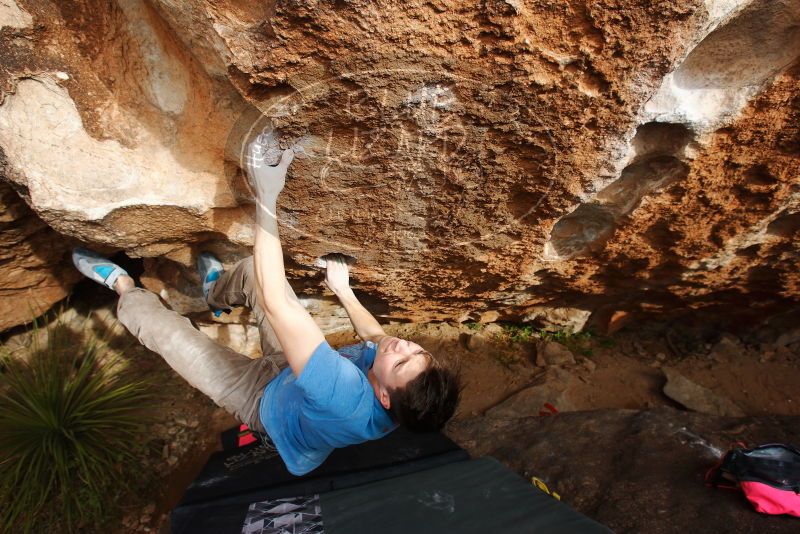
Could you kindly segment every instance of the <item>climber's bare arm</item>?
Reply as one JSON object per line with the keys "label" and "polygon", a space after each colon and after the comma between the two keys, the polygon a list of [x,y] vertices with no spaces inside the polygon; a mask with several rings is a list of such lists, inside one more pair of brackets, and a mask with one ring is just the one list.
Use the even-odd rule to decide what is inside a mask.
{"label": "climber's bare arm", "polygon": [[360,303],[349,285],[349,268],[343,257],[337,256],[326,259],[326,285],[336,294],[346,311],[358,336],[363,340],[377,343],[386,335],[382,327],[364,306]]}
{"label": "climber's bare arm", "polygon": [[274,167],[266,166],[253,142],[249,148],[248,168],[256,195],[256,218],[254,260],[256,285],[263,310],[281,345],[287,360],[294,374],[299,377],[314,350],[324,339],[324,335],[305,308],[298,302],[286,279],[276,216],[278,195],[283,188],[287,169],[293,158],[293,152],[289,148],[283,153],[280,163]]}
{"label": "climber's bare arm", "polygon": [[363,340],[377,343],[387,335],[381,326],[364,306],[358,300],[352,290],[349,290],[337,295],[348,315],[358,336]]}

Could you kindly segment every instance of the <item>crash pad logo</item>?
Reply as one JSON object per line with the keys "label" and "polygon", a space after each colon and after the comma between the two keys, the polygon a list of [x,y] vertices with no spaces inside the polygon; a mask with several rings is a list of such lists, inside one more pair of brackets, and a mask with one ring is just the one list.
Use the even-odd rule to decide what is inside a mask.
{"label": "crash pad logo", "polygon": [[323,534],[324,530],[319,495],[314,495],[275,499],[250,504],[242,529],[242,534]]}

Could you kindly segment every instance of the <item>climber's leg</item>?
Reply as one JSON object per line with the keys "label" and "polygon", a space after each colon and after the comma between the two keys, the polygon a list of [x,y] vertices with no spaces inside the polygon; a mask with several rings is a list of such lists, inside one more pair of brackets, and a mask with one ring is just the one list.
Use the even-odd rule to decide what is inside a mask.
{"label": "climber's leg", "polygon": [[[256,289],[253,256],[238,261],[230,270],[224,272],[210,287],[207,297],[208,304],[213,308],[221,309],[242,306],[248,307],[252,312],[260,332],[262,352],[265,356],[269,354],[281,369],[288,365],[283,355],[282,348],[259,303]],[[287,283],[287,291],[294,299],[298,298]]]}
{"label": "climber's leg", "polygon": [[263,432],[259,416],[260,399],[267,384],[280,371],[272,358],[266,357],[251,359],[216,342],[194,328],[188,319],[165,307],[157,295],[143,289],[134,287],[120,295],[117,311],[120,322],[148,348],[162,356],[169,365],[188,382],[230,413],[255,430]]}

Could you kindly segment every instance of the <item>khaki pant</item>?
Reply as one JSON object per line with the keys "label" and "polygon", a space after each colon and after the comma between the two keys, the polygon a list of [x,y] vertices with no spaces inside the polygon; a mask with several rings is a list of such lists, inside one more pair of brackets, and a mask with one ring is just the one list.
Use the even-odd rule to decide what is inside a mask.
{"label": "khaki pant", "polygon": [[251,309],[259,327],[263,357],[252,359],[214,341],[193,327],[188,319],[167,308],[156,294],[141,288],[136,288],[125,293],[119,299],[117,310],[119,320],[146,347],[162,356],[171,367],[189,383],[254,430],[264,432],[259,416],[259,405],[265,387],[287,364],[279,343],[257,300],[253,267],[253,258],[249,257],[240,261],[218,279],[212,287],[208,297],[209,306],[219,309],[246,306]]}

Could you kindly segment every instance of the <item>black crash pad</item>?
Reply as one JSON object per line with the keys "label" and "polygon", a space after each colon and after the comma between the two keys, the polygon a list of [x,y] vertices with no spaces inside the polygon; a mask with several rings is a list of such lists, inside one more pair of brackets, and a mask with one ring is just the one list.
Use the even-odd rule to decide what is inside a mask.
{"label": "black crash pad", "polygon": [[[473,460],[457,462],[431,469],[358,487],[341,490],[320,495],[321,520],[324,534],[380,533],[389,534],[495,533],[500,534],[523,533],[573,533],[577,534],[610,533],[609,529],[580,514],[567,505],[542,492],[492,458],[485,457]],[[250,528],[247,534],[271,534],[270,530]],[[252,510],[248,516],[254,517]]]}
{"label": "black crash pad", "polygon": [[465,452],[442,434],[417,435],[399,429],[383,439],[336,450],[320,468],[302,478],[289,475],[278,456],[265,454],[266,449],[260,444],[214,454],[172,514],[173,533],[256,534],[302,533],[333,534],[358,533],[497,533],[606,533],[611,531],[539,490],[492,458],[469,460]]}
{"label": "black crash pad", "polygon": [[441,433],[414,434],[400,427],[384,438],[335,450],[321,466],[307,475],[297,477],[288,472],[280,458],[259,442],[240,448],[213,454],[200,474],[188,488],[179,504],[172,512],[171,520],[173,533],[208,533],[240,532],[245,512],[251,503],[261,500],[281,497],[317,494],[427,469],[448,463],[468,459],[468,454]]}

